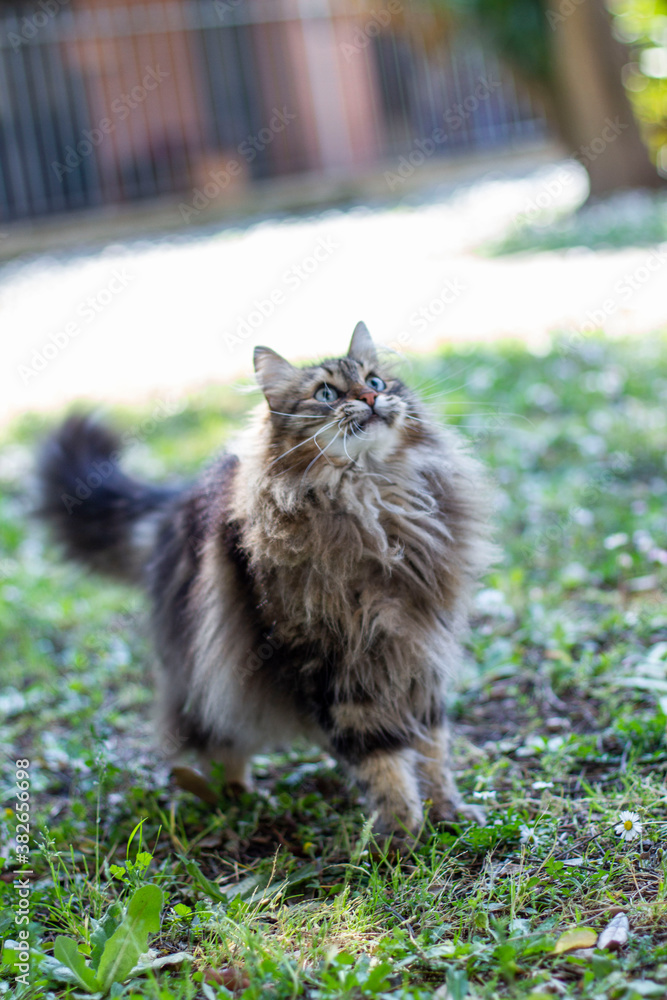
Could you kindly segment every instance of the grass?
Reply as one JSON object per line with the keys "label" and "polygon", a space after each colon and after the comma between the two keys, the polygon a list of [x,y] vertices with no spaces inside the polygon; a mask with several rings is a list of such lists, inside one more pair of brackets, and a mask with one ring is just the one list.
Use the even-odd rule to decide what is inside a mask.
{"label": "grass", "polygon": [[[34,444],[45,423],[27,417],[8,432],[2,454],[0,631],[2,655],[0,709],[4,715],[1,825],[0,928],[4,941],[0,994],[20,998],[92,995],[70,982],[53,954],[57,936],[69,938],[92,969],[136,892],[149,885],[160,889],[148,963],[170,962],[105,986],[115,996],[162,998],[271,997],[530,998],[559,995],[626,1000],[667,994],[667,926],[665,898],[667,647],[667,340],[658,336],[634,343],[564,342],[543,358],[510,346],[459,354],[451,351],[414,362],[408,378],[430,396],[437,415],[460,425],[499,483],[497,517],[504,558],[484,583],[475,614],[465,683],[452,700],[457,765],[465,795],[488,808],[488,825],[433,829],[426,818],[421,843],[403,858],[388,858],[373,841],[361,805],[333,760],[307,746],[256,760],[257,792],[209,805],[176,785],[152,745],[150,654],[141,595],[92,578],[61,562],[26,514],[26,485]],[[156,477],[191,474],[240,423],[249,399],[222,388],[150,423],[151,409],[114,413],[131,438],[130,464]],[[15,760],[30,759],[29,924],[16,924],[19,909]],[[570,930],[600,932],[621,911],[629,920],[629,941],[618,951],[588,948],[596,936],[561,937]],[[627,843],[613,832],[622,810],[635,811],[644,827],[641,836]],[[25,985],[15,979],[19,930],[29,929],[31,958]]]}
{"label": "grass", "polygon": [[619,194],[601,201],[588,204],[575,210],[555,211],[551,208],[540,210],[536,205],[530,218],[518,223],[512,231],[484,249],[486,256],[498,256],[517,253],[591,249],[612,251],[630,246],[654,247],[667,241],[667,197],[661,193],[634,191]]}

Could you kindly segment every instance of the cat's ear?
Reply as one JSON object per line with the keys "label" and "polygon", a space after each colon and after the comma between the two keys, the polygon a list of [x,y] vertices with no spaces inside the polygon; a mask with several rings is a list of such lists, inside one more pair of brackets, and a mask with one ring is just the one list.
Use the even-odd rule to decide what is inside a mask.
{"label": "cat's ear", "polygon": [[377,356],[375,346],[365,323],[360,321],[355,327],[348,351],[348,356],[354,360],[364,363],[373,364],[377,363]]}
{"label": "cat's ear", "polygon": [[270,348],[258,346],[254,349],[253,361],[257,379],[259,385],[270,404],[273,405],[271,401],[280,391],[288,386],[297,370],[285,359]]}

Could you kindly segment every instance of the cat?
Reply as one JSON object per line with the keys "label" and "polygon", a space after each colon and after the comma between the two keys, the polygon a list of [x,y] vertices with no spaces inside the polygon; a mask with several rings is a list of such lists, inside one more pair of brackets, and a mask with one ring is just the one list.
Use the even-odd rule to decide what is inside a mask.
{"label": "cat", "polygon": [[117,437],[89,415],[72,415],[44,446],[39,465],[41,511],[68,555],[95,570],[147,587],[152,601],[152,628],[160,663],[157,679],[163,738],[169,745],[196,750],[202,761],[223,763],[227,782],[250,786],[252,756],[303,737],[324,747],[340,761],[362,791],[379,832],[415,833],[424,822],[423,799],[429,800],[432,821],[452,821],[459,815],[483,823],[482,810],[461,800],[450,764],[444,701],[461,659],[461,641],[475,584],[490,562],[488,490],[479,464],[466,451],[453,430],[436,425],[418,399],[379,359],[366,325],[358,323],[346,356],[299,369],[266,346],[254,351],[256,377],[265,399],[232,451],[219,458],[192,487],[145,486],[120,471]]}

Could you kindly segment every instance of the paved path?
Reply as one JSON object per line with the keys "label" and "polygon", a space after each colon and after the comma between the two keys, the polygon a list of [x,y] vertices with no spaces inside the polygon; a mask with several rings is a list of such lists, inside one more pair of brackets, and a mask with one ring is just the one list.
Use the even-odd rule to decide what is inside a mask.
{"label": "paved path", "polygon": [[20,411],[58,407],[77,397],[107,401],[152,395],[167,397],[212,381],[227,380],[251,373],[252,346],[262,342],[294,359],[342,352],[356,321],[363,317],[378,340],[399,349],[423,351],[442,341],[518,337],[541,350],[555,330],[586,331],[603,321],[610,334],[639,333],[667,325],[667,246],[598,252],[580,250],[489,259],[476,252],[485,242],[508,232],[537,201],[555,207],[580,202],[585,188],[580,167],[555,163],[519,179],[490,174],[482,181],[445,190],[410,206],[329,210],[311,216],[112,246],[66,258],[45,255],[0,267],[0,420]]}

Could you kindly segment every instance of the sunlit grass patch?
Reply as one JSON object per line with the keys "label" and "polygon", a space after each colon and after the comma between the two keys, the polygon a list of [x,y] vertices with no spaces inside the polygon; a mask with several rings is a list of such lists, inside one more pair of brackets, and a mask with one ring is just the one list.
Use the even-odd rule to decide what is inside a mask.
{"label": "sunlit grass patch", "polygon": [[662,194],[635,191],[620,194],[600,202],[586,205],[573,211],[567,210],[556,213],[551,209],[540,211],[537,206],[526,217],[519,219],[513,231],[506,235],[498,242],[485,248],[486,253],[493,256],[532,251],[552,251],[585,248],[599,250],[638,246],[654,247],[667,239],[667,198]]}

